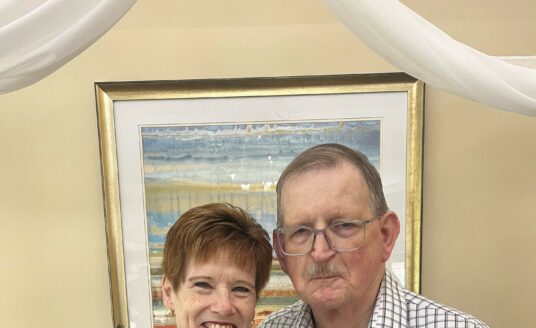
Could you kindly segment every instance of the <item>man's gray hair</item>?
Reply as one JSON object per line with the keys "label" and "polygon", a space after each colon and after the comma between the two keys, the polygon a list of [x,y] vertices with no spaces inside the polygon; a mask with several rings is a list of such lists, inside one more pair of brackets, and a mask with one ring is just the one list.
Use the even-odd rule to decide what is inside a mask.
{"label": "man's gray hair", "polygon": [[348,163],[359,169],[362,174],[369,189],[369,193],[370,203],[375,216],[381,215],[388,211],[381,180],[379,173],[364,154],[343,145],[331,143],[318,145],[308,149],[300,154],[285,168],[278,181],[276,189],[277,199],[277,222],[278,226],[282,226],[283,222],[283,216],[281,204],[282,191],[286,183],[293,177],[302,173],[321,168],[332,168],[344,162]]}

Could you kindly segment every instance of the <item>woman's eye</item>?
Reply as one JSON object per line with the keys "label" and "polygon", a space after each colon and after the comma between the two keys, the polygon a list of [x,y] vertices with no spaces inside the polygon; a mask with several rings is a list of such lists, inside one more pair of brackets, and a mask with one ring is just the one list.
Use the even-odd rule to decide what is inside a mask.
{"label": "woman's eye", "polygon": [[240,287],[242,286],[233,288],[233,291],[241,293],[249,293],[250,291],[250,289],[246,287]]}
{"label": "woman's eye", "polygon": [[207,289],[211,288],[211,285],[209,283],[205,282],[201,282],[203,281],[199,282],[195,282],[194,285],[195,287],[204,288],[202,289]]}

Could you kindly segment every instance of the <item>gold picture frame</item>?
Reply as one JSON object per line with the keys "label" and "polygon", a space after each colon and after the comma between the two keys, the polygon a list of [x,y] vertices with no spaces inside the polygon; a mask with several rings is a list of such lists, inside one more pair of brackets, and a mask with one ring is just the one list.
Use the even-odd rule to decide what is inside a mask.
{"label": "gold picture frame", "polygon": [[400,215],[404,228],[402,232],[403,240],[398,240],[404,253],[398,254],[403,259],[393,264],[393,268],[408,289],[420,293],[423,124],[424,83],[404,73],[221,79],[165,81],[97,82],[95,86],[100,148],[114,328],[153,325],[154,312],[152,302],[155,291],[151,287],[151,269],[148,209],[150,205],[145,189],[148,178],[147,160],[144,155],[143,137],[147,138],[158,128],[180,127],[191,132],[221,126],[237,130],[266,129],[302,130],[320,126],[366,126],[367,132],[371,129],[378,155],[378,166],[383,176],[388,204]]}

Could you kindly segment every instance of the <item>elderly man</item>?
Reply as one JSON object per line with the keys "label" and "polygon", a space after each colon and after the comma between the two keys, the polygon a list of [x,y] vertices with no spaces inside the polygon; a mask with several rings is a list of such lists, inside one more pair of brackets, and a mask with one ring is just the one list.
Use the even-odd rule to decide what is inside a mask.
{"label": "elderly man", "polygon": [[399,220],[396,214],[388,209],[384,196],[380,177],[377,171],[364,155],[344,146],[333,144],[315,146],[299,155],[283,172],[277,185],[278,226],[273,235],[274,246],[282,268],[290,277],[297,293],[301,300],[271,315],[263,321],[260,328],[281,327],[351,328],[382,327],[488,327],[476,318],[432,301],[400,287],[385,266],[395,244],[400,228]]}

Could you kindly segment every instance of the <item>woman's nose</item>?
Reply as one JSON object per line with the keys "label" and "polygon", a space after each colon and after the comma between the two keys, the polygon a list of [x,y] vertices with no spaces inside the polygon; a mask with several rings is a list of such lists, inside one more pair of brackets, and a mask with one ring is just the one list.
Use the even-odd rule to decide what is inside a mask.
{"label": "woman's nose", "polygon": [[214,295],[215,298],[212,304],[211,310],[223,316],[227,316],[235,313],[235,309],[232,297],[231,292],[226,290],[227,291],[220,291]]}

